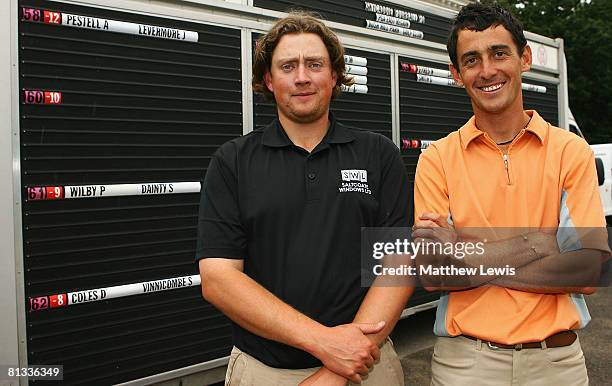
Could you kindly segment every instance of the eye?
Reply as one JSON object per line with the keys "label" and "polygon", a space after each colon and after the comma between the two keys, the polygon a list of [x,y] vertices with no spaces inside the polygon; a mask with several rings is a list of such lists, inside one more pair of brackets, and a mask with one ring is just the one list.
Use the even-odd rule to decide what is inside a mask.
{"label": "eye", "polygon": [[502,58],[506,56],[506,52],[502,51],[496,51],[494,55],[495,55],[496,58]]}
{"label": "eye", "polygon": [[295,66],[291,63],[286,63],[281,65],[281,70],[285,72],[287,72],[291,71],[294,67]]}
{"label": "eye", "polygon": [[316,69],[320,69],[322,67],[322,63],[318,62],[311,62],[310,65],[311,68]]}
{"label": "eye", "polygon": [[478,60],[474,57],[470,57],[466,59],[463,64],[465,65],[463,66],[469,66],[467,67],[474,65],[477,61]]}

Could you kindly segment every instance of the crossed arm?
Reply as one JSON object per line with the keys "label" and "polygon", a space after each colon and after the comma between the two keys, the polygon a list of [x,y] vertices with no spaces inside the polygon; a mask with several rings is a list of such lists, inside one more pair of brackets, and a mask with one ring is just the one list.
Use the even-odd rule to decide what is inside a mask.
{"label": "crossed arm", "polygon": [[262,337],[286,344],[307,352],[319,359],[325,365],[317,373],[305,380],[304,384],[345,385],[348,380],[359,383],[380,356],[378,347],[392,330],[413,289],[414,288],[371,287],[357,314],[353,323],[331,327],[327,327],[306,316],[285,303],[245,274],[243,272],[243,261],[219,258],[200,259],[199,267],[202,280],[202,292],[205,299],[214,305],[240,326]]}
{"label": "crossed arm", "polygon": [[[542,232],[533,232],[522,236],[496,242],[487,243],[485,254],[471,254],[460,260],[444,255],[424,255],[417,258],[417,265],[426,265],[442,266],[452,264],[463,267],[501,267],[508,265],[516,270],[513,276],[505,275],[489,276],[479,275],[467,277],[463,276],[452,276],[443,278],[439,276],[422,276],[421,280],[428,290],[446,289],[451,290],[461,290],[486,285],[491,285],[538,293],[584,293],[589,294],[594,292],[593,286],[600,275],[602,252],[598,250],[584,249],[560,254],[555,235]],[[413,237],[420,238],[435,242],[457,242],[456,230],[438,215],[431,213],[423,213],[415,223]]]}

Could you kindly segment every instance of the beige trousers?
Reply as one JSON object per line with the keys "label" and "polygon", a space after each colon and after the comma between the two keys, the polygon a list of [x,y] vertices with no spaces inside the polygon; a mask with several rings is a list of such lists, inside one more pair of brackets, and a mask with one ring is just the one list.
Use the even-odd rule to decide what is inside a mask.
{"label": "beige trousers", "polygon": [[[225,386],[295,386],[308,377],[318,371],[320,367],[301,369],[286,369],[269,367],[250,355],[243,352],[234,346],[230,356],[225,382]],[[380,350],[381,354],[380,358],[361,385],[366,386],[404,386],[404,376],[400,362],[391,342],[387,340]]]}
{"label": "beige trousers", "polygon": [[477,385],[498,386],[588,386],[588,379],[584,357],[578,338],[571,346],[552,348],[524,349],[520,350],[491,348],[488,344],[459,336],[454,338],[438,337],[434,350],[432,361],[432,386],[473,386]]}

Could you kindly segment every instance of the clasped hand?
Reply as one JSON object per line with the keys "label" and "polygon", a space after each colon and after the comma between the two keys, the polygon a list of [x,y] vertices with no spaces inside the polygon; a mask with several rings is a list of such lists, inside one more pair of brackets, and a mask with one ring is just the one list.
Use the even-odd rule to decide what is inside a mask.
{"label": "clasped hand", "polygon": [[456,232],[453,226],[449,224],[445,218],[438,214],[432,213],[423,213],[415,223],[413,227],[412,235],[413,239],[425,239],[429,241],[444,243],[448,242],[453,243],[457,241],[458,237]]}
{"label": "clasped hand", "polygon": [[380,352],[378,346],[366,335],[376,334],[383,330],[385,323],[386,322],[382,321],[376,324],[364,323],[353,323],[336,326],[337,327],[326,328],[326,332],[320,337],[317,343],[319,348],[314,354],[323,364],[326,368],[339,375],[356,383],[360,383],[363,376],[367,375],[374,364],[380,357]]}

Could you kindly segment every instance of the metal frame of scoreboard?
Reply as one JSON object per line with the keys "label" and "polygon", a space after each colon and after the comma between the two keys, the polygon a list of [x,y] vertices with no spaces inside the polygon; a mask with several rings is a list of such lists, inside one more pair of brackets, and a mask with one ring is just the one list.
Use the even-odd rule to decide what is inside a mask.
{"label": "metal frame of scoreboard", "polygon": [[[41,305],[44,297],[55,306],[39,312],[59,312],[68,305],[69,295],[74,293],[74,307],[81,307],[79,303],[105,300],[109,292],[118,297],[137,296],[148,291],[163,296],[171,285],[190,287],[200,282],[189,271],[175,277],[151,277],[144,280],[105,286],[84,286],[72,292],[59,288],[41,297],[28,297],[28,266],[24,262],[24,247],[29,241],[24,228],[24,206],[33,200],[62,201],[73,197],[88,200],[110,199],[87,194],[97,187],[99,195],[110,191],[115,196],[144,197],[167,194],[196,194],[198,189],[194,180],[168,181],[152,180],[105,184],[58,184],[28,185],[23,183],[21,128],[23,106],[47,108],[70,102],[70,91],[32,88],[20,89],[21,73],[19,24],[24,22],[23,4],[29,4],[26,0],[0,1],[0,12],[3,29],[0,39],[4,54],[0,63],[0,82],[4,89],[0,101],[0,156],[0,175],[3,182],[0,189],[1,220],[0,227],[0,305],[5,314],[0,325],[0,363],[23,367],[28,365],[31,338],[28,314]],[[414,167],[420,148],[443,135],[435,130],[410,129],[409,118],[404,117],[406,107],[405,100],[412,100],[417,78],[406,80],[400,64],[409,58],[417,65],[444,70],[448,61],[445,46],[440,43],[417,37],[423,35],[405,31],[410,23],[397,21],[390,13],[380,17],[380,23],[373,20],[361,26],[335,21],[327,22],[338,34],[348,51],[367,52],[388,58],[388,65],[383,78],[375,75],[368,80],[369,92],[376,97],[376,81],[388,82],[390,121],[385,132],[397,145],[407,151],[406,162],[408,167]],[[50,2],[52,12],[39,14],[42,23],[61,24],[61,15],[53,13],[53,9],[69,6],[88,7],[156,20],[222,27],[237,31],[240,37],[240,93],[242,135],[253,130],[258,112],[251,84],[253,35],[265,31],[284,13],[254,6],[258,0],[226,1],[212,0],[157,1],[139,0],[88,0],[60,1]],[[545,86],[554,93],[556,122],[561,128],[567,124],[567,76],[562,41],[527,33],[536,61],[531,72],[523,77],[530,83],[537,83],[532,89]],[[226,363],[227,358],[220,357],[205,362],[141,376],[130,376],[129,372],[117,379],[134,384],[146,384],[217,369]],[[428,15],[452,18],[454,11],[420,1],[371,1],[392,10],[407,8]],[[153,23],[143,23],[140,32],[133,22],[116,20],[114,33],[147,33],[150,39],[161,37],[180,37],[181,29],[175,31],[160,29]],[[404,312],[404,316],[436,305],[436,301],[416,305]],[[411,28],[417,28],[419,20],[414,19]],[[86,20],[84,25],[71,27],[89,28]],[[21,379],[19,384],[27,384],[27,380]],[[185,40],[194,37],[185,33]],[[398,24],[389,27],[385,22]]]}

